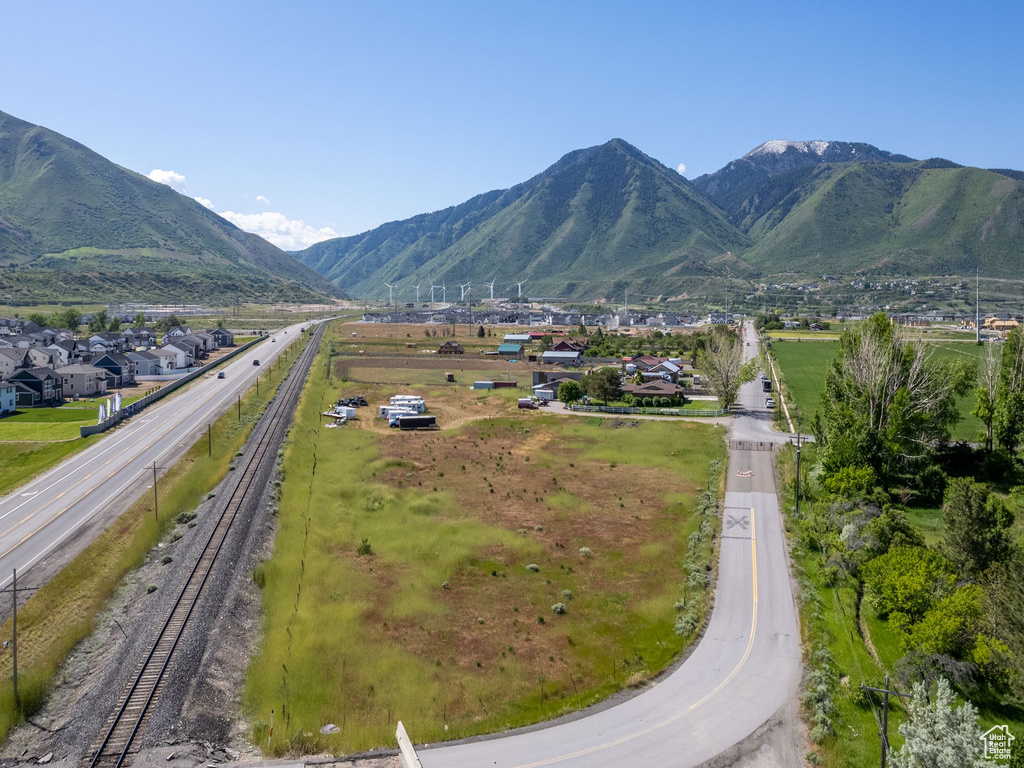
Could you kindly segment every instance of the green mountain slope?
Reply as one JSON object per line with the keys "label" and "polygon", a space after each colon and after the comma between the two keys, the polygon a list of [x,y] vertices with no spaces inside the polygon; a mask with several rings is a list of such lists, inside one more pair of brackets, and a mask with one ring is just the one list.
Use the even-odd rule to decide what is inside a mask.
{"label": "green mountain slope", "polygon": [[775,205],[748,224],[748,232],[757,241],[745,258],[765,272],[936,274],[968,273],[979,267],[983,275],[994,277],[1020,277],[1024,247],[1024,184],[1005,175],[943,162],[926,161],[919,163],[855,163],[819,165]]}
{"label": "green mountain slope", "polygon": [[722,208],[728,218],[745,233],[765,214],[815,178],[823,165],[863,162],[914,163],[911,158],[881,150],[869,144],[852,142],[805,141],[801,142],[775,140],[764,143],[712,174],[706,174],[694,180],[693,186]]}
{"label": "green mountain slope", "polygon": [[530,295],[592,297],[620,294],[627,284],[638,294],[678,295],[717,275],[751,273],[749,266],[734,254],[749,247],[751,241],[731,225],[715,205],[694,190],[683,177],[618,138],[606,144],[572,152],[532,179],[511,189],[486,193],[452,208],[384,225],[361,235],[325,241],[300,252],[297,257],[352,295],[379,298],[388,294],[384,283],[399,283],[407,296],[410,285],[474,283],[474,296],[486,295],[482,283],[496,280],[495,295],[509,295],[517,281],[528,280]]}
{"label": "green mountain slope", "polygon": [[59,134],[0,112],[0,267],[0,289],[15,292],[20,301],[150,298],[158,300],[306,299],[337,291],[312,270],[260,237],[244,232],[187,196],[111,162],[86,147]]}

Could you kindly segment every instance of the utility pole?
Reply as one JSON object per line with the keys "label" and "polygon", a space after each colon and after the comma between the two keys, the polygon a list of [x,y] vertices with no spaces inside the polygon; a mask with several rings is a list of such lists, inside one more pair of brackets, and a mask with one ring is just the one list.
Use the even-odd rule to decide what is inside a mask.
{"label": "utility pole", "polygon": [[240,421],[240,395],[238,395],[237,400],[237,420]]}
{"label": "utility pole", "polygon": [[980,268],[976,268],[976,342],[980,344]]}
{"label": "utility pole", "polygon": [[208,424],[208,456],[212,456],[212,425]]}
{"label": "utility pole", "polygon": [[796,487],[795,491],[796,513],[797,518],[799,518],[800,481],[801,447],[801,442],[800,425],[798,421],[798,428],[796,444]]}
{"label": "utility pole", "polygon": [[893,695],[904,698],[913,698],[910,694],[901,693],[895,690],[890,690],[889,685],[889,675],[885,675],[885,687],[882,689],[872,687],[861,684],[861,688],[867,691],[871,691],[883,694],[883,709],[881,739],[882,743],[881,752],[881,768],[885,768],[887,763],[887,754],[889,746],[887,728],[888,722],[889,696]]}
{"label": "utility pole", "polygon": [[153,480],[154,502],[154,511],[155,519],[158,520],[158,504],[157,481],[157,469],[155,461],[154,461],[152,469],[153,469]]}
{"label": "utility pole", "polygon": [[22,592],[33,591],[38,588],[17,587],[17,570],[13,568],[12,582],[11,586],[3,590],[5,592],[11,592],[13,601],[12,624],[12,667],[13,695],[15,708],[20,711],[20,700],[18,684],[17,630],[17,602],[18,592]]}

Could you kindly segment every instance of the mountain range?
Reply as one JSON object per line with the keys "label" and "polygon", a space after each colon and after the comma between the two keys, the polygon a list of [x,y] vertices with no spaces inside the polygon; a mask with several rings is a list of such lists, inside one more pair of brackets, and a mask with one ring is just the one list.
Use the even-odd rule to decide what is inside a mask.
{"label": "mountain range", "polygon": [[980,274],[997,278],[1020,278],[1024,243],[1024,171],[965,167],[944,159],[919,160],[862,143],[834,141],[768,141],[717,171],[691,181],[621,139],[569,153],[545,170],[512,188],[482,193],[457,206],[384,225],[358,235],[327,240],[292,255],[240,229],[191,198],[114,163],[69,138],[0,112],[0,291],[18,303],[142,299],[165,301],[308,301],[343,293],[366,298],[386,298],[388,282],[407,298],[418,283],[423,297],[434,284],[460,296],[459,284],[472,283],[472,297],[499,296],[517,295],[519,283],[526,283],[526,295],[583,299],[620,296],[628,289],[636,297],[691,298],[719,290],[724,277],[733,282],[825,274],[905,275]]}
{"label": "mountain range", "polygon": [[339,293],[336,287],[280,249],[260,237],[241,230],[191,198],[114,163],[67,137],[0,112],[0,289],[20,303],[75,300],[146,299],[161,301],[229,301],[233,300],[308,301]]}
{"label": "mountain range", "polygon": [[968,168],[944,159],[918,160],[861,143],[818,141],[769,141],[715,172],[690,181],[619,138],[602,145],[569,153],[546,170],[514,188],[483,193],[460,205],[381,226],[362,234],[320,242],[295,255],[351,295],[372,298],[387,296],[384,282],[409,287],[472,282],[476,298],[489,293],[488,282],[497,281],[496,295],[510,295],[518,281],[528,281],[531,296],[590,298],[620,295],[627,287],[637,295],[676,298],[699,295],[720,277],[841,274],[936,275],[979,271],[990,277],[1019,277],[1024,246],[1024,175],[1017,171]]}

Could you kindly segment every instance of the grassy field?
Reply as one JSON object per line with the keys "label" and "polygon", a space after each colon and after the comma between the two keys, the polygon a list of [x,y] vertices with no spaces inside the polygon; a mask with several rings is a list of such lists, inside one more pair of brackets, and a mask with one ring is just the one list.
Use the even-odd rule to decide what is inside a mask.
{"label": "grassy field", "polygon": [[[339,753],[392,744],[395,722],[400,717],[418,742],[456,738],[534,722],[584,706],[662,669],[693,637],[674,633],[678,599],[705,607],[707,595],[700,585],[687,589],[686,557],[707,560],[708,552],[689,553],[689,537],[700,523],[693,511],[699,490],[709,482],[709,460],[724,457],[722,433],[711,426],[559,416],[515,409],[515,391],[469,391],[470,371],[456,387],[438,383],[444,369],[404,368],[402,387],[423,394],[442,428],[436,432],[400,433],[361,409],[360,420],[339,429],[322,429],[319,413],[342,393],[363,393],[373,406],[396,392],[391,369],[335,359],[335,376],[313,375],[304,393],[286,451],[278,533],[272,557],[253,574],[263,591],[265,637],[249,668],[243,703],[257,742],[266,744],[271,710],[275,711],[273,754],[326,750]],[[340,732],[322,736],[320,727],[335,723]]]}
{"label": "grassy field", "polygon": [[[790,399],[788,405],[795,421],[799,416],[806,427],[818,406],[828,364],[836,354],[837,342],[777,342],[772,345],[772,352],[785,383]],[[961,419],[952,430],[953,440],[975,441],[983,427],[981,421],[970,413],[975,406],[975,397],[973,389],[958,401]],[[960,359],[965,357],[980,362],[985,349],[974,344],[950,343],[934,343],[933,354],[940,359]]]}
{"label": "grassy field", "polygon": [[[21,607],[18,612],[19,664],[22,711],[15,709],[10,675],[12,658],[6,653],[0,656],[0,740],[25,716],[29,716],[41,706],[53,676],[72,649],[92,632],[96,616],[123,577],[146,560],[157,543],[176,527],[175,516],[193,509],[223,478],[237,451],[241,448],[282,378],[286,362],[270,370],[258,395],[252,389],[243,396],[241,418],[231,409],[213,424],[213,452],[208,456],[205,435],[158,481],[160,521],[154,519],[152,494],[146,493]],[[11,638],[11,620],[0,626],[0,637],[6,642]],[[292,344],[284,359],[290,362],[298,356],[302,344]],[[49,448],[86,444],[86,440],[53,444]],[[7,447],[0,477],[7,473]],[[160,551],[174,556],[173,543]]]}

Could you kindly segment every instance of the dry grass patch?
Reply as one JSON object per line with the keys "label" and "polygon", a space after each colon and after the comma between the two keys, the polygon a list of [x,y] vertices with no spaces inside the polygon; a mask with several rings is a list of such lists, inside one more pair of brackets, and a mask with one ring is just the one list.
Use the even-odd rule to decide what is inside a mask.
{"label": "dry grass patch", "polygon": [[[412,433],[390,430],[363,408],[360,421],[336,430],[322,429],[319,413],[342,393],[363,392],[373,404],[396,392],[395,385],[331,381],[319,376],[307,385],[287,450],[279,532],[273,556],[263,567],[265,638],[250,668],[244,699],[258,741],[265,744],[271,710],[276,711],[272,752],[353,751],[393,743],[394,722],[399,716],[418,740],[433,741],[482,733],[541,720],[586,705],[664,668],[690,639],[673,632],[679,597],[703,601],[703,588],[685,589],[689,537],[698,525],[693,501],[709,477],[709,460],[725,456],[721,430],[700,424],[577,419],[516,410],[513,394],[421,385],[431,411],[439,414],[441,431]],[[323,736],[321,726],[336,723],[340,732]]]}

